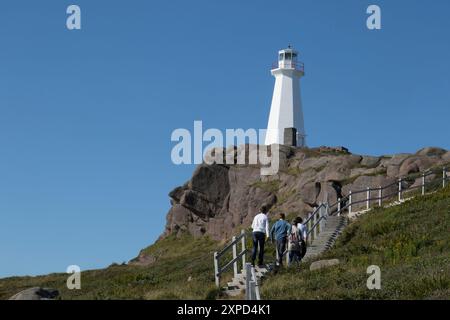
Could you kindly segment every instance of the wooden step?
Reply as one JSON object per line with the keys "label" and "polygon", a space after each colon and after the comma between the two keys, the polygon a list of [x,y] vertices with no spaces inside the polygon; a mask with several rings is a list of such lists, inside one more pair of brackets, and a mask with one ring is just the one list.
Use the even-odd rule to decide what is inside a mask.
{"label": "wooden step", "polygon": [[228,296],[235,297],[243,294],[244,293],[242,289],[235,289],[231,290],[226,290],[225,292]]}

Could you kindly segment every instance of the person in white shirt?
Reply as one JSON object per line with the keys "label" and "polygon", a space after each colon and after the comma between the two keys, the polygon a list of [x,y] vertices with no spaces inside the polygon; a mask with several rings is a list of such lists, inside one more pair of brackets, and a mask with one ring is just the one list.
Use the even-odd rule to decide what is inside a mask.
{"label": "person in white shirt", "polygon": [[[254,217],[252,225],[252,229],[253,231],[252,236],[253,242],[252,261],[252,265],[255,265],[256,256],[258,255],[258,265],[263,267],[264,263],[264,251],[265,241],[269,235],[269,223],[267,215],[267,208],[264,204],[260,209],[261,212]],[[258,253],[258,246],[259,248],[259,256]]]}
{"label": "person in white shirt", "polygon": [[301,238],[301,244],[302,248],[301,257],[302,258],[305,256],[307,248],[307,243],[306,245],[307,237],[307,229],[305,225],[303,224],[303,220],[301,217],[297,217],[296,219],[297,225]]}

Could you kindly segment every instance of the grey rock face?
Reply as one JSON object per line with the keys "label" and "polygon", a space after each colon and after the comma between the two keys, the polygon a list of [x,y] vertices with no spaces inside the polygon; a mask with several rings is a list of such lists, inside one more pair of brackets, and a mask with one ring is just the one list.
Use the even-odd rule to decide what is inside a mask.
{"label": "grey rock face", "polygon": [[426,156],[413,156],[408,158],[404,161],[403,162],[399,168],[399,176],[401,177],[405,176],[409,174],[415,173],[426,170],[436,162],[432,160],[432,159]]}
{"label": "grey rock face", "polygon": [[442,162],[444,164],[449,165],[450,161],[450,151],[447,152],[441,156]]}
{"label": "grey rock face", "polygon": [[[280,158],[282,162],[278,174],[270,177],[261,177],[259,164],[243,165],[203,164],[197,167],[191,179],[182,186],[176,188],[169,194],[172,206],[167,216],[166,229],[162,237],[172,234],[178,235],[189,233],[197,237],[208,235],[217,240],[228,239],[242,229],[248,227],[262,204],[267,204],[271,210],[269,218],[280,212],[297,216],[305,216],[322,201],[336,202],[338,197],[343,197],[350,191],[365,189],[367,186],[375,188],[392,184],[391,190],[385,190],[385,194],[396,191],[398,187],[395,183],[399,177],[426,170],[434,166],[450,162],[450,152],[439,148],[425,148],[414,154],[403,154],[375,157],[350,154],[345,147],[336,148],[326,147],[311,149],[280,146]],[[227,148],[235,153],[235,158],[241,156],[248,160],[248,151],[257,150],[259,146],[251,145]],[[353,196],[354,201],[366,198],[366,192]]]}
{"label": "grey rock face", "polygon": [[368,168],[372,168],[376,167],[379,163],[381,159],[380,158],[380,157],[367,156],[363,156],[362,160],[361,161],[361,166]]}
{"label": "grey rock face", "polygon": [[310,271],[313,271],[329,267],[337,265],[341,264],[340,263],[339,259],[330,259],[328,260],[321,260],[313,262],[310,266]]}
{"label": "grey rock face", "polygon": [[439,157],[446,153],[447,151],[447,150],[437,147],[427,147],[420,150],[416,153],[417,155],[428,156],[435,156]]}
{"label": "grey rock face", "polygon": [[20,292],[11,297],[9,300],[51,300],[56,298],[60,295],[59,294],[58,290],[46,288],[35,287],[33,288],[27,289]]}

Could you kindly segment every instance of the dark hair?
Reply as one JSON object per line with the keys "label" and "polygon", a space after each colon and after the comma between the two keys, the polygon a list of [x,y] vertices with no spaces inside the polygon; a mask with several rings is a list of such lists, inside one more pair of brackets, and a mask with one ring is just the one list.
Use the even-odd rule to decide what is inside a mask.
{"label": "dark hair", "polygon": [[282,220],[285,220],[285,214],[284,213],[280,213],[279,216]]}
{"label": "dark hair", "polygon": [[299,223],[303,223],[303,219],[301,217],[297,217],[296,220],[297,225]]}
{"label": "dark hair", "polygon": [[266,205],[262,205],[260,208],[260,211],[263,213],[267,213],[268,209],[267,211],[267,206]]}

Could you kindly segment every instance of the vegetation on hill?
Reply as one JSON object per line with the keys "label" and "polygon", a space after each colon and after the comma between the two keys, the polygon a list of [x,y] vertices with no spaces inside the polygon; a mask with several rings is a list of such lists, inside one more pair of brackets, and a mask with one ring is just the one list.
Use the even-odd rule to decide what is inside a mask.
{"label": "vegetation on hill", "polygon": [[213,270],[213,252],[217,249],[218,243],[207,238],[195,239],[189,236],[185,236],[178,239],[172,236],[160,241],[144,250],[145,254],[152,255],[157,258],[155,262],[147,266],[119,265],[113,265],[105,269],[82,272],[81,279],[82,290],[68,290],[66,286],[68,274],[53,274],[35,277],[14,277],[0,280],[0,299],[7,299],[22,290],[32,287],[46,287],[58,289],[62,299],[205,299],[214,298],[218,295],[214,285]]}
{"label": "vegetation on hill", "polygon": [[[386,209],[378,208],[362,216],[348,227],[341,236],[335,246],[317,259],[326,259],[337,258],[341,261],[340,265],[315,271],[309,271],[309,263],[303,265],[301,271],[297,269],[286,269],[268,278],[263,282],[261,295],[265,299],[450,299],[450,187],[430,195],[416,198],[401,205]],[[381,269],[381,290],[369,290],[366,285],[367,280],[370,275],[366,273],[369,265],[378,265]]]}
{"label": "vegetation on hill", "polygon": [[[401,205],[385,209],[378,208],[362,216],[348,226],[334,247],[317,259],[326,259],[337,258],[341,261],[340,265],[316,271],[309,271],[309,263],[304,264],[301,269],[283,269],[278,274],[269,276],[262,284],[261,294],[264,299],[427,299],[431,298],[450,299],[450,187],[430,195],[417,197]],[[46,287],[58,289],[61,294],[61,299],[214,299],[222,296],[214,285],[213,270],[213,253],[222,245],[206,237],[196,239],[187,235],[178,238],[172,235],[143,250],[140,255],[152,258],[147,266],[125,265],[113,265],[105,269],[82,272],[82,290],[68,290],[66,286],[67,274],[53,274],[35,277],[14,277],[0,280],[0,299],[7,299],[18,292],[31,287]],[[378,265],[381,269],[381,290],[368,290],[366,286],[368,275],[366,271],[369,265]],[[266,251],[267,261],[273,260],[274,252],[273,245],[268,244]],[[230,279],[229,274],[224,277],[223,283]]]}

